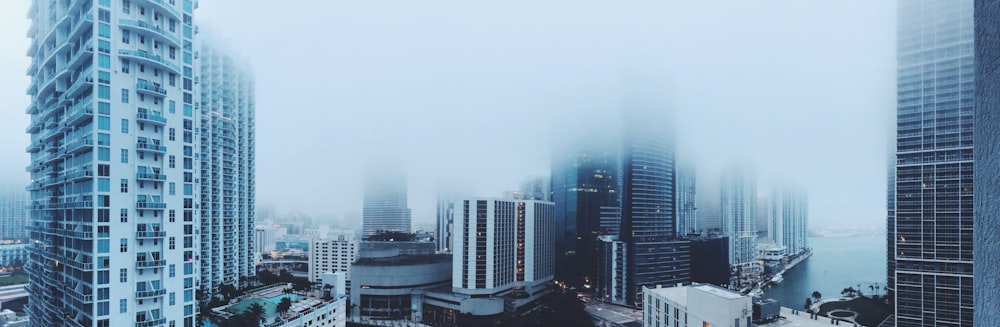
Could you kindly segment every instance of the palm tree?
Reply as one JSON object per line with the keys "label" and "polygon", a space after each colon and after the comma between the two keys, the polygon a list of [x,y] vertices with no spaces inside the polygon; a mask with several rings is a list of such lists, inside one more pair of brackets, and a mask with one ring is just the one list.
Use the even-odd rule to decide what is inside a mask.
{"label": "palm tree", "polygon": [[805,300],[805,304],[804,306],[807,312],[811,312],[811,307],[813,303],[813,302],[811,298],[806,298]]}
{"label": "palm tree", "polygon": [[257,319],[259,322],[263,322],[264,320],[265,311],[264,307],[260,304],[258,303],[254,303],[248,307],[246,311],[253,317]]}
{"label": "palm tree", "polygon": [[291,308],[292,304],[291,299],[288,297],[283,297],[279,303],[277,304],[276,309],[279,312],[284,313],[288,311]]}
{"label": "palm tree", "polygon": [[822,294],[821,293],[817,291],[813,291],[811,295],[816,301],[818,301],[822,298]]}

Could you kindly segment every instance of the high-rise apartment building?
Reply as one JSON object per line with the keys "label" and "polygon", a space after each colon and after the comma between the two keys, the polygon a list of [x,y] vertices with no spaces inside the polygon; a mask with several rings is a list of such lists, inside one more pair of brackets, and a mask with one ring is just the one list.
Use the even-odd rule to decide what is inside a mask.
{"label": "high-rise apartment building", "polygon": [[1000,313],[996,308],[1000,307],[1000,299],[997,295],[1000,290],[1000,280],[993,278],[1000,267],[1000,247],[995,245],[1000,243],[1000,198],[1000,184],[996,183],[1000,175],[1000,133],[996,126],[1000,126],[1000,101],[995,95],[1000,93],[1000,36],[1000,1],[975,1],[975,32],[977,36],[975,43],[976,71],[975,92],[978,96],[975,101],[975,117],[976,123],[974,137],[976,141],[974,182],[976,186],[974,192],[974,276],[988,276],[975,280],[974,299],[974,326],[989,325],[1000,320]]}
{"label": "high-rise apartment building", "polygon": [[746,272],[754,271],[757,260],[757,235],[758,225],[756,217],[757,193],[756,179],[753,173],[743,167],[730,167],[723,172],[721,184],[720,209],[722,221],[722,235],[729,237],[729,247],[730,265]]}
{"label": "high-rise apartment building", "polygon": [[[255,195],[255,82],[252,72],[238,64],[232,56],[204,43],[194,54],[200,65],[200,77],[196,77],[195,83],[200,89],[200,101],[195,103],[196,118],[200,120],[199,131],[196,135],[186,130],[175,137],[188,141],[196,136],[200,146],[200,156],[195,160],[200,160],[200,202],[201,222],[200,226],[201,290],[204,296],[213,296],[220,285],[228,285],[240,288],[248,286],[249,277],[255,276],[255,219],[254,215]],[[191,164],[185,159],[183,165],[187,167]],[[185,186],[184,193],[188,194],[190,190]],[[175,138],[171,129],[169,138]]]}
{"label": "high-rise apartment building", "polygon": [[410,233],[412,228],[411,223],[411,212],[407,205],[407,184],[405,175],[401,172],[392,170],[370,171],[366,177],[363,209],[362,230],[364,237],[375,235],[378,231],[389,231]]}
{"label": "high-rise apartment building", "polygon": [[439,191],[437,197],[436,218],[436,235],[435,239],[437,251],[441,252],[446,251],[450,251],[453,241],[453,232],[455,212],[455,201],[466,195],[451,189],[444,189]]}
{"label": "high-rise apartment building", "polygon": [[680,165],[677,171],[677,234],[681,236],[692,234],[697,234],[700,230],[697,214],[697,186],[696,171],[694,165]]}
{"label": "high-rise apartment building", "polygon": [[323,278],[323,273],[335,273],[339,272],[343,274],[346,280],[350,280],[350,268],[352,263],[356,260],[358,252],[358,242],[345,236],[342,236],[336,239],[328,239],[316,238],[310,239],[309,248],[309,273],[308,277],[311,282],[321,282]]}
{"label": "high-rise apartment building", "polygon": [[898,8],[896,146],[894,216],[890,214],[889,263],[889,285],[895,310],[895,326],[973,326],[973,198],[973,162],[974,130],[977,126],[974,113],[975,88],[973,0],[940,1],[934,0],[901,1]]}
{"label": "high-rise apartment building", "polygon": [[783,246],[787,254],[796,254],[802,252],[808,247],[807,240],[807,222],[808,218],[807,196],[803,191],[793,188],[774,188],[769,196],[767,212],[768,237],[770,241],[779,246]]}
{"label": "high-rise apartment building", "polygon": [[554,275],[554,228],[553,223],[554,203],[541,201],[489,198],[470,198],[456,201],[455,234],[453,249],[452,286],[453,292],[474,296],[499,296],[514,292],[522,292],[532,296],[540,295]]}
{"label": "high-rise apartment building", "polygon": [[195,111],[197,62],[193,45],[197,29],[192,18],[196,3],[189,0],[142,1],[131,0],[35,1],[28,11],[30,44],[27,54],[32,58],[27,74],[32,78],[27,90],[32,102],[25,111],[31,116],[30,135],[31,210],[28,303],[25,309],[35,326],[194,326],[196,311],[195,295],[200,274],[197,202],[201,189],[196,181],[198,144],[192,136],[199,121]]}
{"label": "high-rise apartment building", "polygon": [[5,190],[0,190],[0,240],[23,240],[28,238],[28,234],[27,227],[29,223],[28,219],[29,193],[20,187],[10,187]]}

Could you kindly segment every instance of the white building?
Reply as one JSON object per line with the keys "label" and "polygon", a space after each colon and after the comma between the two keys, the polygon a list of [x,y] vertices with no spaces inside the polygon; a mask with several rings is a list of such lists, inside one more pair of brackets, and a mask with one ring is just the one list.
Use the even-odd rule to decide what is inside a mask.
{"label": "white building", "polygon": [[[201,291],[208,296],[212,296],[221,284],[230,285],[239,288],[248,286],[247,277],[255,276],[255,224],[254,220],[255,190],[255,80],[249,68],[239,65],[231,55],[213,47],[203,44],[200,50],[200,102],[195,102],[196,118],[200,119],[198,138],[200,142],[201,222]],[[182,137],[186,140],[191,138],[190,132],[185,132]],[[184,188],[185,195],[190,190]]]}
{"label": "white building", "polygon": [[456,293],[470,295],[501,295],[516,291],[534,295],[544,289],[544,284],[552,280],[554,272],[554,231],[553,226],[554,206],[552,202],[490,198],[472,198],[456,201],[455,206],[453,257],[452,289]]}
{"label": "white building", "polygon": [[322,282],[324,273],[335,273],[339,272],[344,274],[347,280],[350,280],[350,267],[357,257],[358,249],[358,242],[344,236],[337,239],[324,239],[314,238],[310,240],[309,247],[309,280],[312,282]]}
{"label": "white building", "polygon": [[756,180],[753,173],[740,167],[733,167],[723,173],[721,187],[720,210],[722,221],[722,233],[730,238],[729,247],[730,265],[734,267],[740,267],[747,271],[747,269],[754,270],[756,266],[758,252],[757,247],[757,222],[756,218],[757,190]]}
{"label": "white building", "polygon": [[26,15],[32,20],[26,35],[31,39],[27,54],[32,59],[26,73],[32,78],[26,90],[32,101],[26,109],[32,120],[26,130],[31,140],[26,150],[30,153],[31,194],[30,251],[28,265],[30,302],[25,308],[35,326],[194,326],[196,313],[195,295],[200,274],[200,214],[196,208],[203,191],[197,182],[199,141],[193,137],[199,123],[196,109],[198,68],[197,53],[192,45],[198,29],[192,19],[197,2],[189,0],[151,1],[33,1]]}
{"label": "white building", "polygon": [[[752,297],[709,284],[693,284],[687,286],[643,288],[643,293],[646,298],[642,314],[644,327],[735,327],[770,326],[777,327],[781,326],[816,327],[835,325],[835,319],[806,313],[796,310],[776,306],[772,307],[781,319],[761,319],[754,323],[754,305]],[[851,326],[851,323],[841,322],[845,325]]]}
{"label": "white building", "polygon": [[269,225],[257,225],[255,229],[255,248],[258,253],[269,253],[276,249],[276,236],[275,238],[276,231],[274,227]]}
{"label": "white building", "polygon": [[768,237],[774,244],[785,247],[788,254],[793,255],[804,251],[807,247],[807,222],[808,212],[806,192],[791,188],[775,188],[771,193],[768,211]]}

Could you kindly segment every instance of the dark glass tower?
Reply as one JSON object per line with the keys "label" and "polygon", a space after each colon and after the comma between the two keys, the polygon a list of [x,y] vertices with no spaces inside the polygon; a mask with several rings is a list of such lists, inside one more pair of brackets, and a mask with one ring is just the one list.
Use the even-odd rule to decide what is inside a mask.
{"label": "dark glass tower", "polygon": [[973,0],[912,0],[900,2],[898,10],[898,49],[897,113],[895,179],[895,210],[890,210],[890,249],[889,285],[894,297],[896,326],[973,326],[973,157],[974,109]]}
{"label": "dark glass tower", "polygon": [[974,293],[974,326],[984,326],[1000,322],[1000,296],[1000,279],[996,278],[1000,263],[1000,221],[1000,181],[1000,128],[1000,97],[996,96],[1000,93],[1000,1],[975,0],[975,22],[976,92],[975,116],[976,123],[974,135],[976,142],[974,183],[975,181],[974,256],[974,275],[983,277],[976,279]]}

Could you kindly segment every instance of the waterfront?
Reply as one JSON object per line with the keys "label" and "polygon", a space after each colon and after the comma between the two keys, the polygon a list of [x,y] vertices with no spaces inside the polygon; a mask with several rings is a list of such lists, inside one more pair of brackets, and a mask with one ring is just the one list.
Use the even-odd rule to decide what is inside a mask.
{"label": "waterfront", "polygon": [[[819,291],[825,297],[839,296],[843,289],[850,286],[857,288],[860,283],[864,294],[872,293],[868,285],[877,284],[884,287],[886,278],[886,240],[884,236],[854,236],[850,237],[809,237],[809,244],[813,250],[814,255],[783,275],[784,279],[782,283],[764,289],[765,297],[777,299],[786,307],[801,309],[806,298],[814,291]],[[885,294],[882,289],[878,294]]]}

